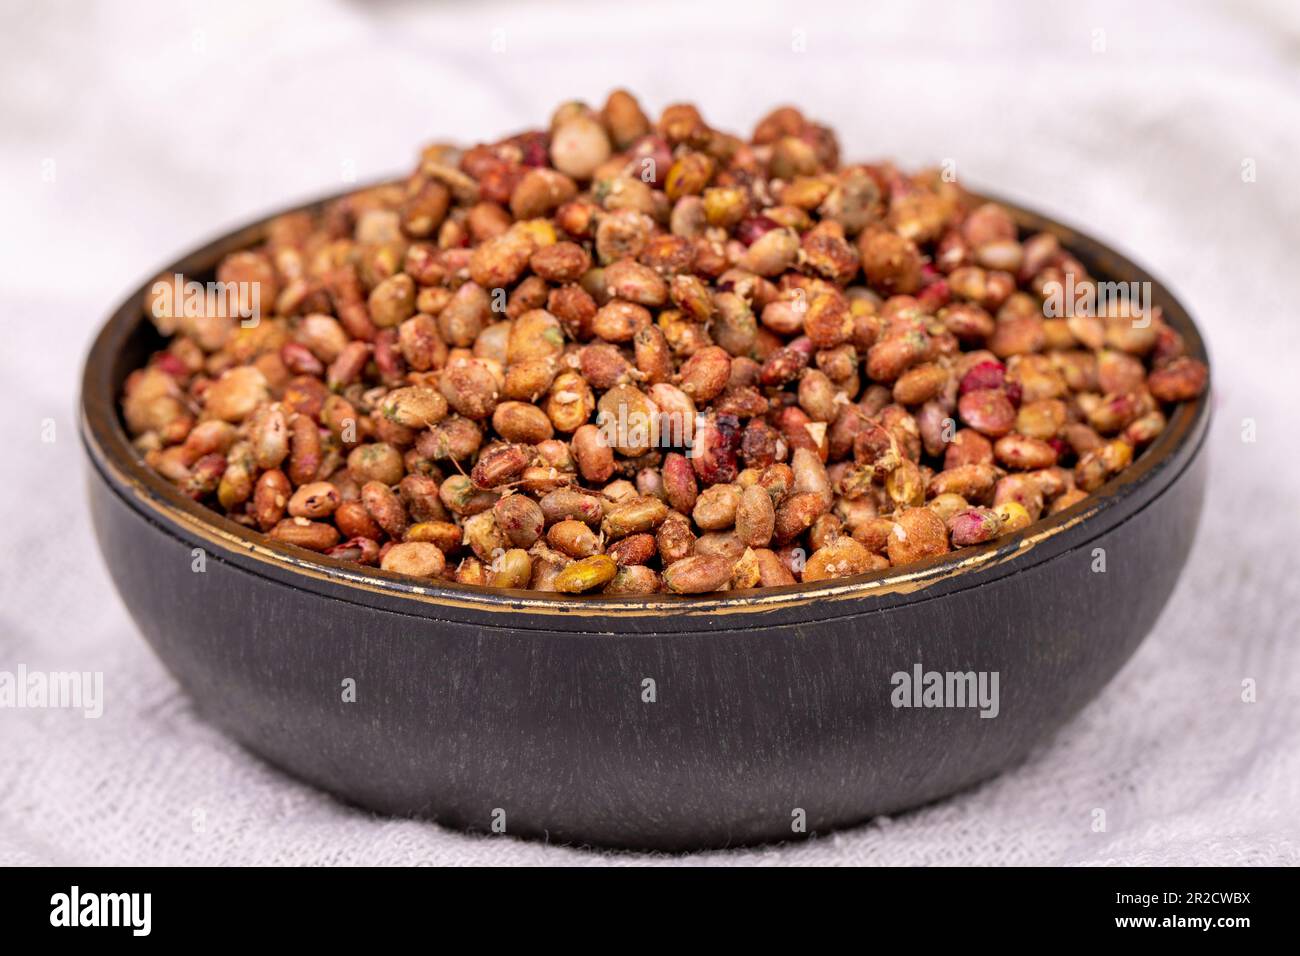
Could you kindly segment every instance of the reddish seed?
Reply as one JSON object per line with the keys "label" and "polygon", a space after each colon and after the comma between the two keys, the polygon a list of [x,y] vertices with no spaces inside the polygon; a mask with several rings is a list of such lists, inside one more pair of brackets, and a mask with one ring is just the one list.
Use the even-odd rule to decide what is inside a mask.
{"label": "reddish seed", "polygon": [[998,389],[1003,387],[1005,375],[1005,366],[1000,362],[990,360],[981,362],[972,367],[962,378],[959,389],[962,395],[981,389]]}
{"label": "reddish seed", "polygon": [[744,218],[736,228],[736,237],[747,247],[751,245],[758,239],[772,230],[780,227],[779,223],[769,217],[762,215]]}

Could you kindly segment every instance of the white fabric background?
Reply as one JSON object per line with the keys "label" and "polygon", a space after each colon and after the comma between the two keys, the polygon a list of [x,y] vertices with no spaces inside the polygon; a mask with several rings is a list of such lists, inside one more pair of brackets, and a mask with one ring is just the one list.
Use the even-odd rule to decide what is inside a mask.
{"label": "white fabric background", "polygon": [[[8,0],[0,14],[0,254],[4,336],[0,356],[0,669],[103,670],[107,706],[100,721],[57,710],[0,710],[0,863],[641,863],[657,858],[592,853],[453,833],[422,823],[371,818],[282,777],[201,723],[134,630],[108,580],[89,529],[74,411],[79,365],[93,331],[112,304],[183,248],[283,203],[405,168],[425,140],[489,138],[540,122],[564,98],[599,100],[616,84],[637,90],[649,110],[683,98],[698,101],[711,122],[746,131],[770,105],[793,100],[838,128],[848,157],[891,155],[909,163],[955,158],[960,176],[1070,220],[1129,251],[1169,281],[1199,317],[1212,345],[1216,396],[1209,499],[1191,563],[1156,631],[1102,697],[1020,769],[945,804],[791,847],[686,857],[684,863],[1295,863],[1300,857],[1300,650],[1297,633],[1296,282],[1300,124],[1300,16],[1285,4],[978,4],[960,0],[919,4],[605,3],[60,3]],[[1244,678],[1257,681],[1258,703],[1240,701]],[[56,420],[57,441],[40,442],[43,419]],[[1107,811],[1107,831],[1092,833],[1093,808]],[[1257,422],[1257,442],[1240,440],[1245,418]],[[1241,181],[1245,158],[1256,161],[1257,182]],[[795,29],[806,30],[807,52],[791,51]]]}

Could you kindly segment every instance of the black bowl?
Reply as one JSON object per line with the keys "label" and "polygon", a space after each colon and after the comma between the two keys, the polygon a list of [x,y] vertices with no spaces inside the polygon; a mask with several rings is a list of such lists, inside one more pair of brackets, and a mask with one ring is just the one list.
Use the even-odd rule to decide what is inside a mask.
{"label": "black bowl", "polygon": [[[190,501],[141,463],[116,412],[124,377],[162,343],[141,312],[143,285],[110,317],[89,354],[83,378],[82,435],[90,457],[90,498],[98,540],[115,584],[145,637],[208,718],[265,760],[348,801],[385,813],[426,817],[448,826],[604,846],[682,850],[797,838],[923,804],[974,784],[1019,761],[1100,691],[1151,628],[1173,588],[1193,540],[1203,497],[1209,394],[1176,410],[1163,434],[1127,470],[1085,501],[1018,534],[907,568],[811,585],[702,597],[571,597],[431,584],[346,564],[272,541]],[[1008,204],[1024,229],[1052,231],[1099,279],[1152,282],[1153,298],[1198,359],[1206,359],[1203,341],[1183,307],[1144,270],[1087,236]],[[971,675],[971,699],[962,706],[904,706],[903,694],[930,673]],[[223,255],[259,239],[265,220],[217,240],[163,270],[203,279]]]}

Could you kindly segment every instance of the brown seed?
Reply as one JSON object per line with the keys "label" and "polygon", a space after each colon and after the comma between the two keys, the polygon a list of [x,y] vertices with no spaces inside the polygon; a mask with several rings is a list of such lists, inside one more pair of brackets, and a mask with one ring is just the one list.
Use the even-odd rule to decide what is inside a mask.
{"label": "brown seed", "polygon": [[608,481],[614,472],[615,464],[614,454],[601,429],[594,425],[588,424],[580,427],[574,432],[571,444],[573,457],[580,473],[586,481],[597,484]]}
{"label": "brown seed", "polygon": [[446,564],[443,551],[433,544],[422,542],[406,542],[394,545],[385,553],[380,566],[384,570],[415,577],[435,578],[441,576]]}
{"label": "brown seed", "polygon": [[620,89],[612,92],[607,99],[601,114],[603,122],[609,130],[615,146],[619,149],[627,149],[635,141],[650,132],[650,123],[634,97],[626,91]]}
{"label": "brown seed", "polygon": [[485,586],[488,581],[488,572],[483,562],[476,557],[472,556],[463,559],[457,567],[453,576],[457,583],[475,586]]}
{"label": "brown seed", "polygon": [[660,421],[658,409],[643,392],[630,385],[618,385],[605,392],[598,402],[598,422],[602,427],[609,445],[621,454],[631,457],[643,454],[655,446],[658,440]]}
{"label": "brown seed", "polygon": [[1182,357],[1175,359],[1167,365],[1152,372],[1148,380],[1148,386],[1152,394],[1160,401],[1171,402],[1189,401],[1199,396],[1205,387],[1208,376],[1208,370],[1204,364],[1194,359]]}
{"label": "brown seed", "polygon": [[483,420],[491,416],[497,404],[500,392],[497,381],[484,362],[474,359],[456,359],[448,363],[439,380],[442,395],[459,414],[474,420]]}
{"label": "brown seed", "polygon": [[552,437],[554,432],[550,421],[542,410],[533,405],[516,401],[507,401],[498,405],[493,414],[492,420],[493,428],[508,442],[535,445]]}
{"label": "brown seed", "polygon": [[347,462],[348,471],[352,478],[359,483],[374,481],[387,485],[395,485],[401,481],[405,468],[402,454],[393,446],[384,442],[374,442],[359,446],[349,454]]}
{"label": "brown seed", "polygon": [[729,588],[733,590],[747,590],[758,586],[761,579],[761,571],[758,558],[754,550],[750,548],[746,548],[733,568]]}
{"label": "brown seed", "polygon": [[465,518],[462,526],[463,544],[469,547],[479,559],[487,563],[494,561],[511,543],[505,534],[497,525],[492,510],[486,510]]}
{"label": "brown seed", "polygon": [[1136,419],[1125,428],[1121,437],[1131,445],[1138,446],[1146,444],[1154,440],[1165,428],[1167,421],[1163,413],[1157,410],[1148,413]]}
{"label": "brown seed", "polygon": [[678,512],[670,512],[656,532],[656,541],[660,555],[665,563],[670,563],[685,557],[692,553],[696,540],[687,518]]}
{"label": "brown seed", "polygon": [[349,538],[359,537],[377,540],[383,535],[382,529],[375,523],[362,503],[357,501],[342,501],[333,515],[333,520],[343,535]]}
{"label": "brown seed", "polygon": [[[723,530],[734,526],[741,497],[741,490],[734,484],[718,484],[708,487],[699,497],[692,512],[692,517],[699,528],[706,531]],[[759,492],[766,498],[766,493]]]}
{"label": "brown seed", "polygon": [[515,546],[521,548],[530,548],[541,536],[545,526],[545,518],[541,506],[526,496],[515,494],[501,497],[492,508],[497,524]]}
{"label": "brown seed", "polygon": [[413,386],[393,390],[386,395],[380,404],[380,411],[384,418],[402,426],[420,429],[425,428],[442,420],[448,414],[448,403],[441,393],[431,388],[420,386]]}
{"label": "brown seed", "polygon": [[875,553],[880,553],[886,550],[893,533],[896,522],[892,518],[882,517],[876,517],[867,520],[853,529],[852,536],[870,550]]}
{"label": "brown seed", "polygon": [[864,573],[876,567],[875,555],[851,537],[843,536],[837,538],[818,549],[808,558],[802,577],[802,581],[809,582],[846,577]]}
{"label": "brown seed", "polygon": [[[532,219],[547,215],[566,202],[574,198],[577,192],[577,186],[570,177],[558,171],[544,168],[534,168],[525,173],[513,190],[510,197],[510,210],[517,219]],[[543,273],[534,266],[534,272]]]}
{"label": "brown seed", "polygon": [[652,269],[632,259],[622,259],[607,266],[604,274],[606,287],[610,295],[634,304],[655,308],[665,304],[668,297],[668,287],[662,278]]}
{"label": "brown seed", "polygon": [[570,433],[587,422],[596,404],[594,396],[590,388],[583,378],[575,372],[565,372],[556,376],[550,387],[544,408],[555,429],[561,432]]}
{"label": "brown seed", "polygon": [[557,170],[576,180],[587,180],[609,156],[611,148],[608,136],[601,124],[590,117],[579,115],[571,118],[555,128],[552,134],[550,146],[551,162]]}
{"label": "brown seed", "polygon": [[1057,456],[1056,449],[1047,442],[1013,433],[998,439],[994,446],[994,452],[997,460],[1008,467],[1023,470],[1030,470],[1052,467],[1056,462]]}
{"label": "brown seed", "polygon": [[1057,514],[1078,503],[1087,499],[1088,493],[1082,489],[1078,488],[1074,488],[1065,492],[1053,501],[1047,512],[1052,515]]}
{"label": "brown seed", "polygon": [[757,560],[759,575],[759,584],[763,587],[770,587],[794,584],[797,580],[786,565],[776,553],[767,549],[755,549],[754,554]]}
{"label": "brown seed", "polygon": [[555,524],[548,530],[546,538],[548,545],[572,558],[583,558],[596,554],[600,551],[600,541],[587,525],[577,520],[566,519]]}
{"label": "brown seed", "polygon": [[708,532],[701,534],[695,542],[693,552],[698,555],[721,555],[737,561],[745,551],[746,547],[732,531]]}
{"label": "brown seed", "polygon": [[439,488],[439,499],[445,507],[456,515],[465,516],[477,514],[494,506],[499,496],[496,492],[479,487],[470,477],[462,475],[452,475],[442,482]]}
{"label": "brown seed", "polygon": [[484,289],[504,288],[511,285],[521,277],[537,244],[526,231],[515,227],[485,240],[473,249],[468,265],[470,278]]}
{"label": "brown seed", "polygon": [[269,387],[265,377],[256,367],[241,366],[227,370],[207,390],[204,396],[206,410],[209,415],[222,421],[239,423],[248,418],[269,395]]}
{"label": "brown seed", "polygon": [[644,564],[654,558],[658,552],[655,535],[650,533],[637,533],[624,538],[608,546],[607,553],[621,566]]}
{"label": "brown seed", "polygon": [[774,528],[775,541],[783,545],[788,544],[809,528],[818,517],[826,511],[828,506],[821,495],[813,492],[805,492],[791,495],[776,510]]}
{"label": "brown seed", "polygon": [[946,469],[932,476],[927,487],[927,493],[933,497],[945,494],[957,494],[969,500],[982,500],[992,489],[998,473],[991,464],[969,464]]}
{"label": "brown seed", "polygon": [[509,483],[520,475],[532,460],[531,452],[526,446],[514,444],[504,444],[494,446],[482,452],[471,473],[471,478],[477,487],[490,489]]}
{"label": "brown seed", "polygon": [[385,484],[379,481],[368,481],[361,487],[361,501],[370,515],[385,533],[395,539],[400,539],[407,525],[407,517],[405,509],[397,495]]}
{"label": "brown seed", "polygon": [[634,496],[607,510],[601,525],[602,532],[608,539],[617,539],[631,534],[652,531],[662,524],[668,514],[668,507],[664,502],[654,496]]}
{"label": "brown seed", "polygon": [[663,572],[663,582],[666,588],[677,593],[704,593],[719,590],[729,583],[735,560],[719,555],[694,555],[677,561],[669,565]]}
{"label": "brown seed", "polygon": [[983,464],[992,464],[994,460],[993,444],[980,433],[972,429],[960,429],[955,433],[944,454],[944,470],[959,468],[964,465]]}
{"label": "brown seed", "polygon": [[290,424],[290,455],[287,472],[288,476],[295,485],[301,485],[315,480],[320,469],[322,459],[320,434],[316,423],[307,416],[300,414],[293,418]]}
{"label": "brown seed", "polygon": [[289,516],[316,519],[330,516],[342,501],[336,486],[329,482],[312,482],[298,488],[289,500],[288,509]]}
{"label": "brown seed", "polygon": [[1057,399],[1048,399],[1022,404],[1017,414],[1015,425],[1015,431],[1030,438],[1045,441],[1056,436],[1067,421],[1068,410],[1065,402]]}
{"label": "brown seed", "polygon": [[665,383],[672,374],[673,368],[673,361],[671,349],[663,332],[657,326],[645,326],[637,331],[633,341],[636,368],[641,373],[643,381],[653,386]]}
{"label": "brown seed", "polygon": [[772,497],[763,485],[754,485],[741,492],[735,515],[735,527],[737,535],[747,546],[755,548],[765,548],[770,541],[775,529],[776,514]]}
{"label": "brown seed", "polygon": [[766,491],[774,507],[779,507],[792,491],[795,484],[794,470],[788,465],[779,462],[766,466],[761,473],[757,484]]}
{"label": "brown seed", "polygon": [[888,556],[892,564],[897,566],[944,553],[949,550],[948,532],[942,520],[928,508],[909,508],[898,514],[887,545]]}
{"label": "brown seed", "polygon": [[476,424],[468,419],[457,416],[444,420],[417,437],[416,450],[423,456],[434,461],[446,460],[461,461],[472,457],[480,448],[483,438],[482,429]]}
{"label": "brown seed", "polygon": [[539,359],[555,358],[564,350],[564,335],[558,319],[543,309],[536,308],[525,311],[510,324],[506,339],[505,363],[514,365]]}
{"label": "brown seed", "polygon": [[1031,515],[1031,520],[1037,520],[1043,509],[1044,498],[1040,481],[1034,476],[1027,474],[1012,474],[999,479],[995,487],[993,501],[994,508],[1011,500],[1019,504]]}
{"label": "brown seed", "polygon": [[576,519],[593,526],[599,524],[604,515],[604,508],[600,498],[576,489],[560,488],[546,494],[540,501],[540,507],[548,523],[571,519]]}
{"label": "brown seed", "polygon": [[314,522],[304,518],[285,518],[276,524],[270,531],[270,537],[276,540],[312,551],[324,551],[336,545],[339,540],[339,533],[332,525],[320,522]]}
{"label": "brown seed", "polygon": [[877,382],[894,382],[910,367],[924,360],[930,351],[930,341],[924,332],[908,332],[885,338],[870,346],[867,352],[867,374]]}
{"label": "brown seed", "polygon": [[368,305],[372,322],[380,328],[396,327],[415,314],[415,284],[411,277],[405,274],[396,274],[382,281],[370,293]]}
{"label": "brown seed", "polygon": [[814,422],[831,422],[837,417],[842,399],[837,400],[837,389],[826,374],[816,369],[808,369],[799,377],[798,396],[799,405]]}
{"label": "brown seed", "polygon": [[662,468],[661,474],[665,499],[672,508],[684,514],[691,513],[698,498],[698,488],[695,473],[689,460],[682,455],[674,452],[666,455]]}
{"label": "brown seed", "polygon": [[460,286],[437,315],[437,326],[442,339],[449,345],[459,347],[472,346],[485,327],[490,315],[490,299],[486,290],[477,283],[470,281]]}
{"label": "brown seed", "polygon": [[1099,433],[1108,435],[1121,431],[1139,415],[1141,411],[1137,394],[1132,393],[1105,395],[1087,414],[1088,424]]}
{"label": "brown seed", "polygon": [[263,469],[278,468],[289,453],[289,434],[288,417],[283,407],[277,403],[261,408],[253,419],[251,443],[257,466]]}
{"label": "brown seed", "polygon": [[895,402],[906,405],[917,405],[934,398],[941,393],[949,378],[949,371],[936,363],[927,363],[914,367],[902,374],[894,384],[893,395]]}
{"label": "brown seed", "polygon": [[451,554],[459,550],[463,542],[464,534],[460,526],[448,521],[426,521],[408,526],[403,535],[403,540],[407,542],[422,542],[435,545],[446,554]]}
{"label": "brown seed", "polygon": [[353,537],[326,550],[326,555],[337,560],[348,561],[367,566],[373,566],[379,563],[380,557],[380,547],[374,539],[363,537]]}
{"label": "brown seed", "polygon": [[227,456],[217,489],[218,500],[222,508],[233,510],[248,500],[253,492],[256,467],[251,447],[247,442],[239,442],[231,448]]}
{"label": "brown seed", "polygon": [[254,490],[253,505],[254,516],[260,529],[269,532],[284,516],[292,490],[289,479],[279,469],[272,469],[263,473],[256,482]]}
{"label": "brown seed", "polygon": [[648,594],[657,592],[660,588],[660,577],[652,568],[639,565],[620,567],[611,581],[607,584],[602,593],[607,594]]}
{"label": "brown seed", "polygon": [[372,347],[368,342],[354,341],[348,343],[331,364],[327,372],[327,383],[331,389],[339,389],[359,382],[366,366],[371,357]]}
{"label": "brown seed", "polygon": [[698,351],[683,364],[679,379],[680,389],[696,403],[708,402],[719,395],[726,386],[730,375],[732,357],[722,348],[715,346],[709,346]]}

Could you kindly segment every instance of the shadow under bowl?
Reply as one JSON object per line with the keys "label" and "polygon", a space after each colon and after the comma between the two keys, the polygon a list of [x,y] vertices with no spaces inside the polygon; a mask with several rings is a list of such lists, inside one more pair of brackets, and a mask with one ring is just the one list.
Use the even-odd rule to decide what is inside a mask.
{"label": "shadow under bowl", "polygon": [[[1132,466],[1084,502],[1012,536],[906,568],[828,582],[714,596],[575,597],[430,584],[344,563],[275,542],[196,504],[143,464],[119,421],[118,402],[125,377],[163,343],[140,309],[147,283],[116,308],[92,347],[83,375],[81,433],[91,461],[89,492],[96,535],[115,585],[144,636],[206,717],[267,761],[351,803],[389,814],[429,818],[447,826],[579,844],[662,850],[713,848],[797,838],[915,807],[975,784],[1019,761],[1099,692],[1147,635],[1169,597],[1192,544],[1203,498],[1209,393],[1176,409],[1166,429]],[[1206,360],[1204,342],[1184,308],[1148,273],[1098,241],[1007,203],[1024,230],[1053,232],[1100,280],[1151,282],[1152,300],[1185,338],[1189,355]],[[224,255],[259,240],[265,219],[216,240],[162,270],[203,279]],[[949,689],[971,691],[965,706],[896,706],[928,673],[966,675]]]}

